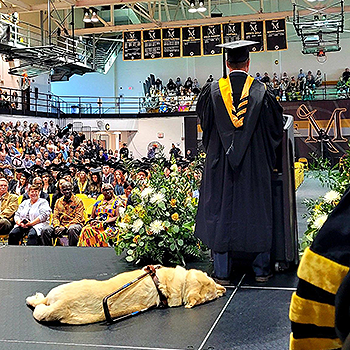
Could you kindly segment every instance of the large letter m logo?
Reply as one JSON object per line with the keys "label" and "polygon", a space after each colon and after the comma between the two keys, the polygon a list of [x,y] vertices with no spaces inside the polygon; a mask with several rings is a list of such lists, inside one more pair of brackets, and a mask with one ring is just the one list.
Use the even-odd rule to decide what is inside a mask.
{"label": "large letter m logo", "polygon": [[[316,121],[314,116],[317,111],[317,108],[309,112],[308,107],[303,104],[298,107],[296,112],[297,116],[301,119],[308,119],[309,124],[308,127],[308,136],[305,142],[318,142],[325,141],[327,142],[329,151],[334,153],[338,153],[339,151],[334,143],[337,142],[345,142],[348,140],[342,136],[341,117],[342,113],[348,110],[345,108],[336,108],[334,109],[326,127],[326,129],[322,129]],[[332,139],[329,137],[329,132],[333,124],[334,135]],[[314,136],[314,130],[317,134],[316,139]]]}

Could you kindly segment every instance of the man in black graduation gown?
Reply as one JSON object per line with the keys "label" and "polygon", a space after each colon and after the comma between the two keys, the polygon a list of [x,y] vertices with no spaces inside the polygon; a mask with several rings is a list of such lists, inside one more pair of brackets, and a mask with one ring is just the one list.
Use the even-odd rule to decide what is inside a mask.
{"label": "man in black graduation gown", "polygon": [[282,108],[265,85],[247,74],[249,67],[249,47],[254,43],[243,40],[225,44],[227,51],[227,59],[226,64],[230,72],[229,76],[205,85],[197,103],[197,111],[203,132],[203,144],[207,153],[200,194],[196,223],[196,235],[212,250],[214,258],[214,273],[221,283],[229,280],[232,266],[232,257],[252,255],[254,260],[252,266],[258,282],[265,282],[270,276],[270,253],[272,241],[272,197],[271,178],[275,162],[275,151],[283,137],[283,121]]}

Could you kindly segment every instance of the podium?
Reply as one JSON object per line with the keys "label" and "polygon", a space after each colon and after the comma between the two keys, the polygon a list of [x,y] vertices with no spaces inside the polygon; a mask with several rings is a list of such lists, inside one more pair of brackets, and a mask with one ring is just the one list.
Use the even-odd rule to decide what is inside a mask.
{"label": "podium", "polygon": [[276,167],[273,174],[272,186],[273,200],[273,240],[271,254],[271,261],[274,263],[276,271],[281,271],[298,264],[299,260],[298,247],[298,235],[297,226],[296,203],[294,169],[294,130],[293,117],[289,115],[284,115],[285,120],[283,138],[281,143],[277,150],[277,156]]}

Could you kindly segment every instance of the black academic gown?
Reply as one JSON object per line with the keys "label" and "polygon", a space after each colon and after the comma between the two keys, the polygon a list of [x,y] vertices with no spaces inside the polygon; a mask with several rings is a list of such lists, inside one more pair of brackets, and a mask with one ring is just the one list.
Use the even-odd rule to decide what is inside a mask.
{"label": "black academic gown", "polygon": [[[249,91],[247,109],[242,127],[236,128],[231,121],[223,100],[218,82],[210,83],[204,86],[197,104],[197,113],[200,119],[203,132],[203,144],[207,153],[201,186],[195,233],[203,242],[216,252],[265,252],[271,250],[272,238],[272,199],[271,178],[275,160],[275,150],[283,137],[283,120],[282,109],[265,85],[254,79]],[[234,97],[240,94],[246,75],[242,72],[232,72],[230,76]]]}

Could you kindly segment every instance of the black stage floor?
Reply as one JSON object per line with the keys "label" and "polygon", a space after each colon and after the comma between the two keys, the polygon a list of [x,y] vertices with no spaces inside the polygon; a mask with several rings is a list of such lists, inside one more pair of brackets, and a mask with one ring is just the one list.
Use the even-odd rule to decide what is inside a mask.
{"label": "black stage floor", "polygon": [[[291,295],[296,286],[295,272],[278,274],[266,284],[257,284],[251,276],[237,275],[237,281],[242,280],[241,286],[229,288],[226,296],[215,301],[188,310],[183,307],[162,309],[154,309],[112,325],[102,323],[80,326],[45,325],[36,322],[32,316],[32,312],[25,304],[25,298],[39,291],[45,294],[52,288],[64,282],[85,278],[104,279],[109,278],[121,272],[134,268],[115,255],[114,250],[110,248],[99,248],[8,246],[0,246],[0,291],[2,298],[0,305],[1,322],[0,327],[0,349],[46,349],[50,350],[83,349],[166,350],[256,350],[275,349],[288,350],[290,326],[288,312]],[[209,269],[209,262],[187,266],[192,268]]]}

